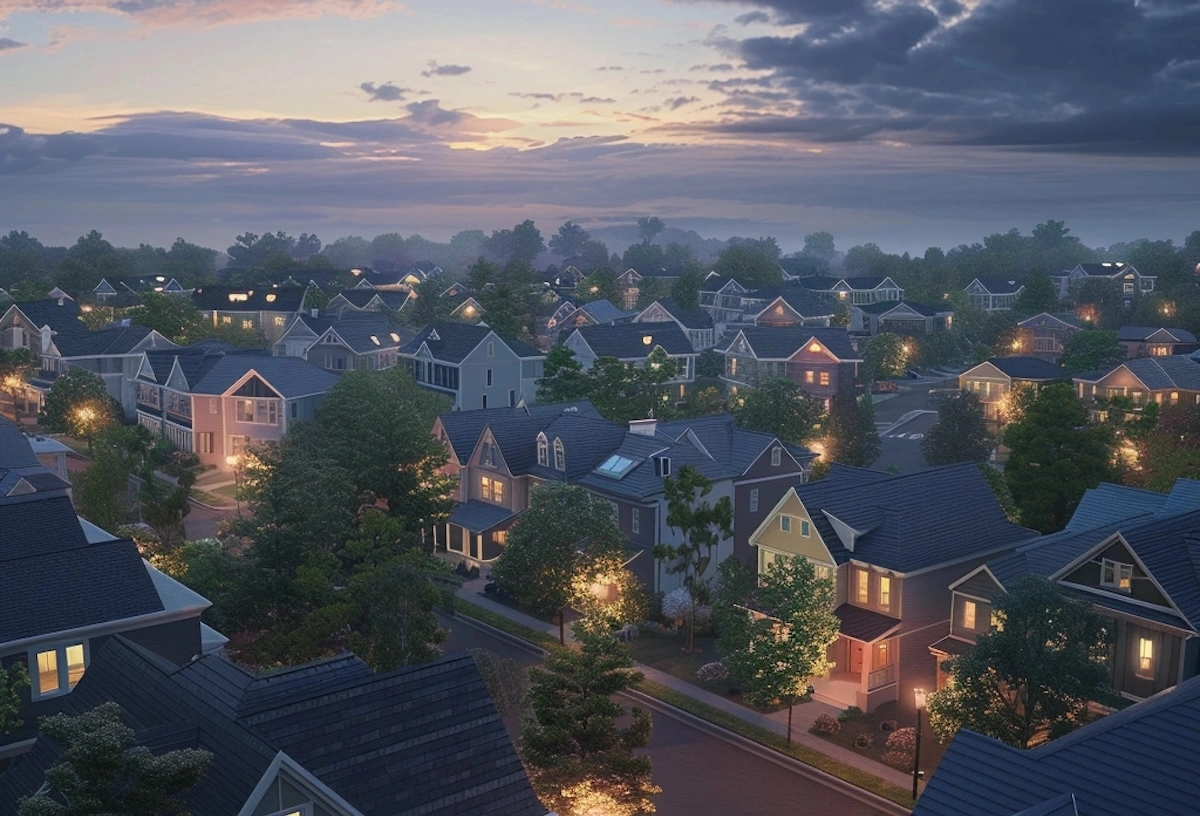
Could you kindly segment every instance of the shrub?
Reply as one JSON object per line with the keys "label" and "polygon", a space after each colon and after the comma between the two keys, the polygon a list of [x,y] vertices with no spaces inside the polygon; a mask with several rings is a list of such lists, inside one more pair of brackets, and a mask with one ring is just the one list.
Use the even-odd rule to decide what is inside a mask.
{"label": "shrub", "polygon": [[883,762],[895,768],[902,770],[911,770],[913,763],[913,754],[901,751],[889,750],[884,752],[881,758]]}
{"label": "shrub", "polygon": [[724,663],[717,661],[702,665],[696,672],[696,676],[699,680],[707,682],[714,682],[723,680],[728,678],[729,672]]}
{"label": "shrub", "polygon": [[861,733],[854,738],[854,747],[861,750],[865,750],[871,748],[874,744],[874,737],[868,733]]}
{"label": "shrub", "polygon": [[888,737],[885,744],[887,749],[902,751],[912,754],[915,750],[916,737],[914,728],[908,727],[893,731]]}
{"label": "shrub", "polygon": [[841,724],[838,719],[828,714],[821,714],[816,719],[810,729],[811,733],[826,735],[833,735],[838,733],[841,728]]}
{"label": "shrub", "polygon": [[858,706],[850,706],[840,713],[839,712],[837,719],[842,722],[848,722],[860,718],[863,712]]}

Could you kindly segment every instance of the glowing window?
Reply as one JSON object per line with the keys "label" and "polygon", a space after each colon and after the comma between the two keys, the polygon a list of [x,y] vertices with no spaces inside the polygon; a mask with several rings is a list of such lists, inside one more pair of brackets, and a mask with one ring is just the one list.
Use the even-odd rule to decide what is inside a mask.
{"label": "glowing window", "polygon": [[891,579],[887,576],[881,576],[879,580],[878,589],[879,606],[882,608],[890,608],[890,589]]}
{"label": "glowing window", "polygon": [[1127,592],[1131,590],[1132,565],[1118,562],[1108,559],[1102,559],[1101,582],[1102,586],[1114,588]]}
{"label": "glowing window", "polygon": [[975,601],[965,600],[963,610],[963,627],[966,629],[974,629],[976,625],[976,615],[977,607]]}
{"label": "glowing window", "polygon": [[822,349],[821,345],[815,341],[808,346],[808,351],[814,353],[820,352]]}
{"label": "glowing window", "polygon": [[60,685],[58,666],[58,651],[51,650],[37,653],[37,674],[38,692],[43,695],[59,691]]}
{"label": "glowing window", "polygon": [[1139,654],[1137,676],[1142,677],[1152,677],[1154,669],[1154,641],[1150,638],[1143,637],[1139,639]]}
{"label": "glowing window", "polygon": [[860,569],[856,571],[856,602],[860,604],[865,604],[869,603],[869,573],[865,570]]}

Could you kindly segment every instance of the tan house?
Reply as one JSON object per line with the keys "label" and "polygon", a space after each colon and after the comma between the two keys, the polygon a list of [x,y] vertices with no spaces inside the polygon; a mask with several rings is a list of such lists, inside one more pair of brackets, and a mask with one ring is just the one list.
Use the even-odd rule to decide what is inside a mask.
{"label": "tan house", "polygon": [[1136,407],[1153,401],[1161,405],[1187,404],[1200,406],[1200,362],[1189,356],[1176,355],[1164,357],[1147,357],[1130,359],[1101,374],[1080,375],[1073,378],[1079,398],[1089,402],[1117,397],[1129,398]]}
{"label": "tan house", "polygon": [[1127,358],[1146,357],[1162,357],[1189,353],[1198,349],[1196,337],[1192,332],[1179,328],[1143,326],[1122,326],[1118,331],[1118,342],[1125,348]]}
{"label": "tan house", "polygon": [[1062,356],[1067,340],[1082,328],[1049,313],[1044,312],[1017,322],[1017,335],[1014,341],[1013,351],[1017,354],[1038,357],[1055,364]]}
{"label": "tan house", "polygon": [[1013,356],[992,358],[971,368],[959,375],[959,389],[975,395],[983,406],[985,419],[1001,425],[1005,422],[1011,395],[1015,389],[1024,386],[1036,388],[1048,382],[1066,381],[1068,375],[1063,369],[1041,358],[1028,356]]}

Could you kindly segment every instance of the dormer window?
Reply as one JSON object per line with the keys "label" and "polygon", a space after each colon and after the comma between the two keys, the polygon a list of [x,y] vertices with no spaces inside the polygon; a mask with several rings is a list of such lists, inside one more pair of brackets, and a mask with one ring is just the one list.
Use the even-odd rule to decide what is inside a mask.
{"label": "dormer window", "polygon": [[544,434],[539,434],[537,438],[537,463],[542,466],[548,466],[548,441]]}
{"label": "dormer window", "polygon": [[1130,592],[1133,569],[1132,565],[1114,561],[1106,558],[1102,560],[1102,566],[1100,584],[1104,587],[1113,588],[1125,592]]}
{"label": "dormer window", "polygon": [[31,696],[35,700],[66,693],[73,689],[83,675],[88,659],[86,643],[77,643],[35,652],[30,655],[31,677],[32,683]]}
{"label": "dormer window", "polygon": [[565,471],[565,448],[560,438],[556,438],[553,445],[554,449],[554,466],[556,470]]}
{"label": "dormer window", "polygon": [[772,448],[771,453],[771,464],[774,468],[780,466],[781,462],[781,456],[782,452],[781,448],[777,446]]}

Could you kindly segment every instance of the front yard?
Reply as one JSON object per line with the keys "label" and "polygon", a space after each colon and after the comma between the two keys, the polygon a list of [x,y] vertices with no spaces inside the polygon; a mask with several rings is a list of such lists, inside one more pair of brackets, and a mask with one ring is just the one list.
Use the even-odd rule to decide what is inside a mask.
{"label": "front yard", "polygon": [[[842,720],[836,734],[817,734],[822,738],[881,763],[911,773],[913,766],[911,750],[907,752],[905,761],[888,762],[884,756],[889,752],[887,742],[890,735],[899,729],[914,728],[916,723],[912,714],[906,714],[902,719],[897,716],[897,703],[890,702],[882,705],[870,714],[861,714],[855,718]],[[940,762],[947,745],[940,743],[929,727],[928,718],[922,716],[921,767],[928,777]],[[891,759],[899,759],[894,753]]]}

